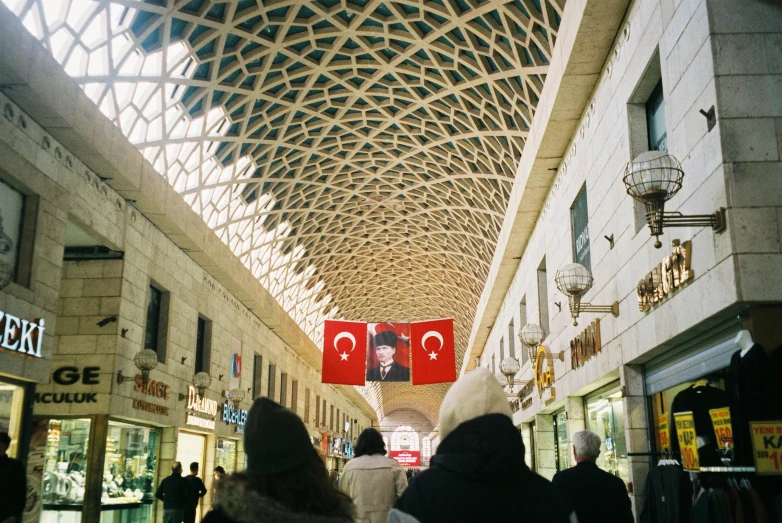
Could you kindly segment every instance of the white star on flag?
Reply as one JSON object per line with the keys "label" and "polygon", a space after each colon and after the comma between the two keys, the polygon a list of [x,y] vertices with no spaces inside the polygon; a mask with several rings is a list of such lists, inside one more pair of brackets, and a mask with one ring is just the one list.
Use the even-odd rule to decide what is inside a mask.
{"label": "white star on flag", "polygon": [[436,360],[437,358],[437,353],[433,351],[430,353],[429,354],[430,360]]}
{"label": "white star on flag", "polygon": [[349,354],[347,353],[342,353],[341,355],[340,353],[341,361],[347,361],[348,359]]}

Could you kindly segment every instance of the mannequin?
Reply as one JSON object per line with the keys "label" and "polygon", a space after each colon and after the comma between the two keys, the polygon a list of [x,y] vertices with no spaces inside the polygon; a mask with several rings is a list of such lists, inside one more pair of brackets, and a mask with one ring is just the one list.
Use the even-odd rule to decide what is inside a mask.
{"label": "mannequin", "polygon": [[751,349],[754,344],[751,334],[748,330],[741,330],[735,338],[734,342],[741,350],[740,356],[743,357]]}

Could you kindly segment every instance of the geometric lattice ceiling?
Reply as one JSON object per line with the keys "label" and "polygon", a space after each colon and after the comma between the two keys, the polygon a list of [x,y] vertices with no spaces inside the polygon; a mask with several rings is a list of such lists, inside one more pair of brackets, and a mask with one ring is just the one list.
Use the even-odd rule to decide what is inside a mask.
{"label": "geometric lattice ceiling", "polygon": [[[318,345],[326,316],[373,321],[454,317],[459,366],[465,351],[477,301],[485,283],[516,169],[542,88],[565,0],[313,0],[309,1],[215,0],[0,0],[9,6],[92,99],[266,287]],[[414,387],[390,383],[362,390],[380,415],[406,406],[435,417],[446,386]]]}

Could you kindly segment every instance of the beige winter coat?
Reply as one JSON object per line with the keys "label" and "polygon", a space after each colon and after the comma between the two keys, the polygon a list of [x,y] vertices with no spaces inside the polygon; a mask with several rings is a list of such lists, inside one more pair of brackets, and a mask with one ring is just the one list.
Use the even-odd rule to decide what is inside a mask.
{"label": "beige winter coat", "polygon": [[394,460],[379,454],[368,456],[363,456],[350,460],[346,465],[343,473],[339,480],[339,488],[351,497],[356,507],[355,523],[386,523],[390,510],[402,494],[407,485],[406,475],[400,464]]}

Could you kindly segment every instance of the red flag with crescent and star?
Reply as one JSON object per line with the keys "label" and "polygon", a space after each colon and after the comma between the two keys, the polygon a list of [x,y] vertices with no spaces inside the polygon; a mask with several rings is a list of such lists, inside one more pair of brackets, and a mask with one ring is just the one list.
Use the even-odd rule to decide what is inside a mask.
{"label": "red flag with crescent and star", "polygon": [[411,323],[410,332],[410,346],[412,354],[412,385],[418,385],[451,382],[456,381],[456,369],[453,328],[453,319],[441,319]]}
{"label": "red flag with crescent and star", "polygon": [[336,320],[325,320],[324,327],[323,355],[322,364],[322,383],[353,385],[365,385],[367,334],[367,323],[363,322]]}

